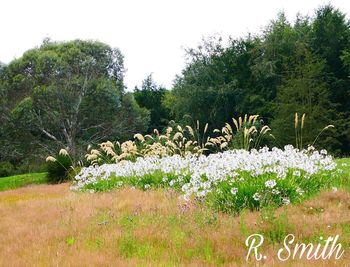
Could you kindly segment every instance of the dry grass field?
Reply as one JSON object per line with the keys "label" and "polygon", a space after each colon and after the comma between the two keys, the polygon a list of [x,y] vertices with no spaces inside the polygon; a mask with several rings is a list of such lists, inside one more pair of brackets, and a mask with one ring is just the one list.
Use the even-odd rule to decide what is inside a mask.
{"label": "dry grass field", "polygon": [[[318,242],[320,235],[326,236],[339,234],[345,253],[339,261],[288,261],[287,266],[350,266],[350,193],[344,191],[326,192],[303,204],[281,208],[275,211],[246,212],[239,216],[233,216],[214,212],[197,204],[185,202],[178,194],[170,191],[141,191],[134,189],[126,189],[97,194],[76,193],[69,190],[69,183],[58,185],[36,185],[4,192],[0,192],[0,266],[7,266],[282,266],[277,257],[277,252],[281,245],[284,237],[289,233],[294,233],[299,242]],[[245,261],[247,250],[244,243],[246,238],[253,233],[264,234],[265,240],[262,250],[268,259],[258,263],[254,260]]]}

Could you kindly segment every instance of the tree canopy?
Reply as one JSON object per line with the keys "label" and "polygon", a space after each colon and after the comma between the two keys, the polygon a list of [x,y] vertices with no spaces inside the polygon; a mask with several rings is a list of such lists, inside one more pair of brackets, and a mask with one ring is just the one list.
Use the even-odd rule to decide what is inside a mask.
{"label": "tree canopy", "polygon": [[[137,119],[141,116],[148,116],[147,112],[141,112],[134,99],[125,97],[123,80],[124,76],[124,69],[123,56],[120,51],[100,42],[75,40],[70,42],[59,43],[46,41],[39,47],[26,52],[22,57],[13,61],[5,67],[1,73],[1,84],[3,96],[1,118],[7,133],[11,133],[11,140],[17,140],[14,142],[9,142],[16,154],[23,155],[29,152],[26,150],[37,146],[47,149],[58,147],[68,147],[71,151],[72,155],[76,155],[76,150],[81,148],[87,144],[111,138],[116,139],[129,137],[126,132],[147,128],[147,119]],[[28,144],[28,148],[23,147],[22,143]],[[6,137],[1,139],[9,141]]]}
{"label": "tree canopy", "polygon": [[261,34],[238,39],[230,39],[227,45],[223,44],[221,38],[207,38],[197,49],[187,49],[188,64],[177,78],[173,89],[164,102],[179,121],[188,116],[203,123],[208,122],[212,128],[219,128],[232,117],[247,114],[260,114],[265,122],[271,124],[276,140],[276,145],[282,146],[291,142],[294,136],[293,117],[296,112],[307,114],[305,137],[305,141],[309,141],[327,124],[334,124],[336,129],[330,137],[325,138],[318,144],[338,154],[348,154],[350,150],[350,102],[350,80],[349,69],[350,25],[344,14],[330,5],[327,5],[318,9],[314,17],[310,18],[298,15],[293,25],[288,21],[282,12],[264,30]]}

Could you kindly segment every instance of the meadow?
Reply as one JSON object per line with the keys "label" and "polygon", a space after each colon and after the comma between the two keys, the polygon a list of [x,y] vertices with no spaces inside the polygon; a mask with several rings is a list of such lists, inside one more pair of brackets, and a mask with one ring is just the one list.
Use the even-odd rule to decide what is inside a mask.
{"label": "meadow", "polygon": [[[245,261],[247,250],[244,241],[252,233],[262,233],[266,240],[263,249],[268,258],[258,266],[282,266],[276,256],[276,252],[286,234],[293,233],[300,242],[317,242],[321,236],[340,235],[340,240],[345,250],[350,249],[350,191],[349,183],[350,159],[337,160],[338,168],[345,170],[333,182],[334,188],[323,191],[311,199],[299,204],[283,206],[277,209],[265,208],[258,211],[243,211],[239,216],[212,210],[197,202],[184,200],[180,193],[168,188],[160,188],[146,191],[134,188],[115,189],[108,192],[94,193],[80,193],[69,190],[70,183],[55,185],[34,185],[6,191],[0,193],[0,209],[2,216],[0,223],[1,234],[0,251],[0,266],[112,266],[256,266],[257,262],[253,259]],[[288,261],[287,266],[333,266],[335,261],[299,261]],[[337,266],[345,266],[349,261],[349,254],[345,253],[344,257],[337,261]]]}
{"label": "meadow", "polygon": [[[298,14],[292,23],[282,11],[259,32],[226,39],[219,35],[204,37],[197,47],[185,48],[185,64],[168,89],[157,83],[150,73],[137,87],[128,88],[124,55],[120,49],[96,40],[53,41],[49,38],[6,64],[0,64],[0,266],[282,266],[347,266],[350,261],[350,141],[349,107],[350,69],[350,23],[346,14],[328,3],[316,9],[312,17]],[[288,234],[293,234],[297,242],[328,247],[328,236],[338,236],[345,254],[340,258],[306,260],[306,256],[282,262],[276,255]],[[262,261],[248,256],[247,238],[253,234],[264,236],[264,243],[256,252],[263,253]]]}

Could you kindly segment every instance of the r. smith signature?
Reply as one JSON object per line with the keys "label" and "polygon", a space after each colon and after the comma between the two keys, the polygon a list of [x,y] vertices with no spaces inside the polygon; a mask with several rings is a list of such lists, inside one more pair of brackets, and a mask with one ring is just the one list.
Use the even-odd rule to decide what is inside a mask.
{"label": "r. smith signature", "polygon": [[[285,261],[295,259],[320,260],[319,259],[325,260],[334,258],[332,259],[338,260],[343,256],[344,252],[341,243],[338,243],[339,235],[333,236],[335,237],[329,236],[326,240],[320,237],[320,241],[324,244],[318,243],[319,244],[306,243],[308,244],[295,242],[295,236],[292,234],[288,234],[284,239],[283,243],[283,247],[280,248],[277,253],[277,256],[280,261]],[[248,251],[246,256],[246,260],[252,257],[255,257],[255,260],[259,261],[263,259],[267,259],[267,256],[262,254],[261,247],[264,241],[263,235],[259,234],[252,234],[246,239],[245,243],[248,248]]]}

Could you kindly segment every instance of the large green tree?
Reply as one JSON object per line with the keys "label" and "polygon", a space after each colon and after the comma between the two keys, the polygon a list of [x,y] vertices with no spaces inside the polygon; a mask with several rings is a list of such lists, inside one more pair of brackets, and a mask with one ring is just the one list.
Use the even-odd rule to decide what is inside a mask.
{"label": "large green tree", "polygon": [[[76,40],[75,41],[59,43],[47,41],[40,46],[27,52],[20,58],[13,61],[5,68],[1,77],[1,83],[5,93],[5,97],[3,117],[7,117],[7,125],[12,126],[16,146],[22,147],[29,143],[47,149],[59,147],[67,147],[74,156],[87,142],[96,142],[107,139],[113,139],[126,138],[124,128],[118,127],[125,119],[136,115],[134,110],[130,110],[129,100],[126,104],[129,108],[124,108],[124,87],[123,83],[124,73],[123,57],[120,51],[112,48],[105,44],[98,42]],[[129,128],[134,129],[146,128],[147,119],[143,120],[134,119],[128,122]],[[136,107],[132,104],[131,109]]]}

